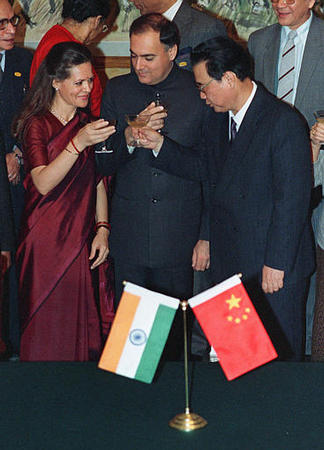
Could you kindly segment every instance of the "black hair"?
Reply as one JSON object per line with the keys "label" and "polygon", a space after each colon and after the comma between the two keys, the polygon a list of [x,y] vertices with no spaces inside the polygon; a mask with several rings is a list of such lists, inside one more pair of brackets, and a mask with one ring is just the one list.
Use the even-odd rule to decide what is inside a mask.
{"label": "black hair", "polygon": [[110,0],[64,0],[63,5],[62,16],[65,20],[65,18],[71,18],[80,23],[84,21],[90,17],[102,16],[103,18],[107,18],[111,9]]}
{"label": "black hair", "polygon": [[175,44],[179,49],[180,40],[180,36],[178,28],[176,24],[172,22],[167,19],[162,15],[158,13],[150,13],[141,16],[133,21],[130,28],[129,35],[131,38],[132,34],[140,34],[150,30],[152,30],[159,33],[160,38],[160,42],[168,48],[172,48]]}
{"label": "black hair", "polygon": [[239,44],[233,40],[227,37],[216,37],[200,44],[194,49],[191,55],[191,60],[192,66],[194,66],[201,62],[205,61],[207,72],[211,77],[217,80],[220,80],[225,72],[230,71],[236,74],[237,78],[242,81],[247,78],[252,78],[252,60],[248,52]]}

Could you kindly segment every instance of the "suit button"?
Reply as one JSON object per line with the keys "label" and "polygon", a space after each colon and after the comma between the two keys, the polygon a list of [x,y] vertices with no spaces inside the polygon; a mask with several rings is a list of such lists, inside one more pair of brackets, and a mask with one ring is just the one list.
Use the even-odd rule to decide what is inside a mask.
{"label": "suit button", "polygon": [[160,173],[158,172],[153,172],[153,176],[156,177],[160,175]]}
{"label": "suit button", "polygon": [[158,200],[154,198],[152,198],[152,203],[155,204],[159,201]]}

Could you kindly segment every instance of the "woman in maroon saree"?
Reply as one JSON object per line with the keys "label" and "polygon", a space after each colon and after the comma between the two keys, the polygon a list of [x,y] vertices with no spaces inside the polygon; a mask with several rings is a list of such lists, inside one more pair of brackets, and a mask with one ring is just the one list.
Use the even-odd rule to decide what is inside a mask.
{"label": "woman in maroon saree", "polygon": [[[101,119],[90,123],[89,115],[77,109],[87,106],[93,82],[89,51],[80,44],[71,42],[59,43],[52,48],[38,71],[22,112],[15,125],[16,134],[23,141],[26,174],[25,183],[26,195],[20,242],[17,252],[17,260],[20,271],[20,310],[22,331],[20,360],[25,361],[58,360],[73,361],[97,360],[102,347],[99,317],[95,302],[90,271],[105,261],[108,255],[108,220],[106,192],[102,181],[96,175],[93,145],[107,139],[116,129]],[[92,234],[96,220],[97,231],[92,241]]]}

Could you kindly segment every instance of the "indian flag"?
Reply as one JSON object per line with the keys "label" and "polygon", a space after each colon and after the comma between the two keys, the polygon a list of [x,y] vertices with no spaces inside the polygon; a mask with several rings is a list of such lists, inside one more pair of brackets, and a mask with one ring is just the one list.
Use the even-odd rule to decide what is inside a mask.
{"label": "indian flag", "polygon": [[127,282],[124,289],[109,336],[99,362],[99,368],[147,383],[151,383],[162,353],[177,309],[179,305],[179,300],[162,294],[151,291],[131,283]]}

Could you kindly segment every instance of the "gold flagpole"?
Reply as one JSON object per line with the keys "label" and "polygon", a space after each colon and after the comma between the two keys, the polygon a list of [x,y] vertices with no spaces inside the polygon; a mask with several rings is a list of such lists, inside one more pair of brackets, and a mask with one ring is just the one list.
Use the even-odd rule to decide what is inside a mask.
{"label": "gold flagpole", "polygon": [[197,414],[190,412],[189,401],[188,361],[188,343],[187,320],[187,315],[188,301],[181,301],[181,307],[183,312],[184,334],[184,370],[185,392],[185,412],[183,413],[177,414],[174,418],[169,421],[169,426],[177,429],[183,431],[193,431],[193,430],[205,427],[207,425],[207,421],[203,418]]}

